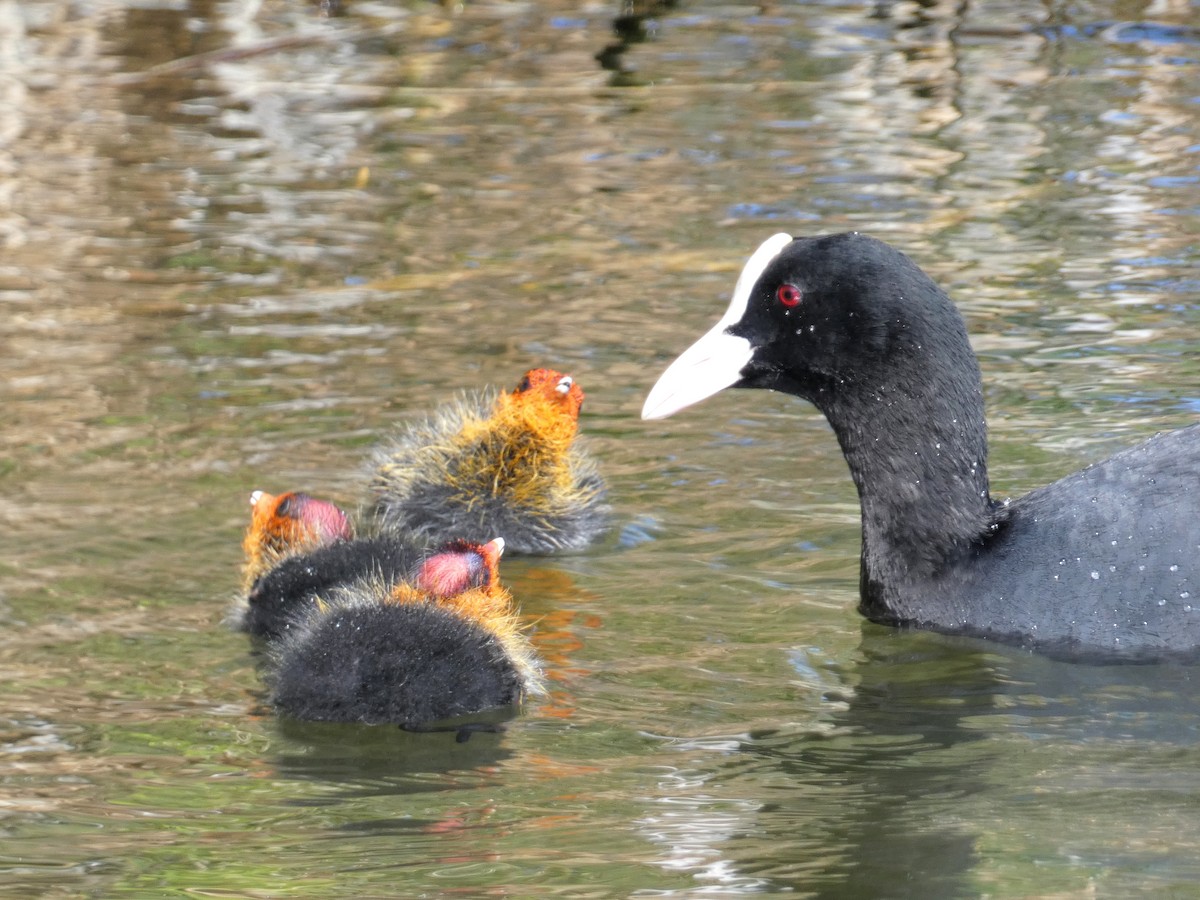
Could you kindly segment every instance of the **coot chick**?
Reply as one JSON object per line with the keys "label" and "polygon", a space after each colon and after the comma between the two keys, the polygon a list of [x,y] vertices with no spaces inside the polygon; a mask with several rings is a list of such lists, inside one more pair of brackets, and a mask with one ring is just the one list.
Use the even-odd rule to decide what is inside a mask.
{"label": "coot chick", "polygon": [[728,386],[775,389],[807,399],[822,411],[838,438],[860,497],[862,516],[860,612],[877,622],[988,638],[1070,657],[1138,661],[1197,655],[1200,636],[1200,426],[1161,435],[1011,502],[996,502],[988,490],[986,433],[980,373],[962,318],[948,297],[909,258],[887,244],[857,233],[795,239],[780,233],[759,246],[740,274],[728,310],[713,328],[669,366],[646,398],[643,418],[663,418]]}
{"label": "coot chick", "polygon": [[333,589],[319,599],[273,648],[275,666],[270,702],[283,715],[306,721],[392,723],[411,728],[519,703],[526,695],[541,692],[541,678],[533,651],[522,630],[509,593],[498,582],[498,561],[504,542],[498,539],[483,545],[458,542],[425,560],[411,579],[394,585],[373,577]]}
{"label": "coot chick", "polygon": [[424,550],[392,534],[354,539],[354,530],[347,515],[333,504],[296,491],[274,495],[256,490],[251,496],[252,518],[243,540],[245,556],[243,590],[226,617],[231,626],[254,637],[271,640],[279,637],[315,598],[334,587],[372,575],[390,584],[407,576],[424,555]]}
{"label": "coot chick", "polygon": [[328,501],[320,500],[301,492],[289,492],[275,496],[257,489],[250,494],[251,520],[243,539],[245,559],[243,569],[243,591],[248,590],[256,581],[286,558],[353,536],[353,526],[344,511]]}
{"label": "coot chick", "polygon": [[528,371],[514,391],[471,396],[441,408],[433,416],[413,424],[374,454],[371,487],[375,497],[375,511],[384,530],[433,545],[456,537],[480,542],[499,533],[509,549],[527,554],[582,549],[602,533],[608,523],[604,484],[593,463],[575,443],[583,391],[571,377],[546,368]]}

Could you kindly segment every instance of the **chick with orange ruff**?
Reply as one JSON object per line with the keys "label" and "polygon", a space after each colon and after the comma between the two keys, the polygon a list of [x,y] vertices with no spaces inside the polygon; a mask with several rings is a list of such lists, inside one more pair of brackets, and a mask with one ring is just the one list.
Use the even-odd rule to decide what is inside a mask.
{"label": "chick with orange ruff", "polygon": [[274,668],[270,701],[279,714],[306,721],[392,723],[412,728],[447,719],[519,704],[528,695],[543,692],[540,670],[507,590],[499,583],[498,564],[505,542],[499,538],[483,544],[458,540],[423,560],[409,579],[394,584],[376,576],[336,587],[311,604],[273,648]]}
{"label": "chick with orange ruff", "polygon": [[315,597],[337,586],[371,574],[392,583],[408,575],[424,552],[394,535],[355,539],[353,526],[344,512],[332,503],[296,491],[275,495],[257,490],[251,494],[252,517],[242,542],[245,555],[242,591],[227,619],[232,626],[259,638],[274,639],[287,630],[299,613],[312,604]]}
{"label": "chick with orange ruff", "polygon": [[607,527],[608,510],[604,503],[605,486],[594,464],[576,444],[583,391],[571,377],[546,368],[528,371],[514,391],[472,396],[442,408],[429,418],[411,425],[374,455],[371,486],[376,514],[384,530],[435,545],[455,537],[480,542],[502,534],[509,549],[527,554],[582,549],[598,537]]}
{"label": "chick with orange ruff", "polygon": [[328,501],[319,500],[301,492],[289,492],[274,496],[257,489],[250,495],[251,521],[243,539],[244,562],[242,589],[246,592],[265,574],[286,559],[353,536],[353,526],[344,511]]}

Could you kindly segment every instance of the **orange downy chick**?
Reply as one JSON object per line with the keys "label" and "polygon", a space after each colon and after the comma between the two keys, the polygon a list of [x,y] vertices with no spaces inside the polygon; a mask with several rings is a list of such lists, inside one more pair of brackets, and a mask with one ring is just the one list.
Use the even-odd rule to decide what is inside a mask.
{"label": "orange downy chick", "polygon": [[498,582],[498,561],[505,542],[498,539],[483,545],[458,541],[427,557],[409,579],[397,585],[373,577],[340,587],[321,599],[275,647],[276,671],[271,701],[282,714],[305,720],[383,722],[416,725],[516,704],[528,694],[542,692],[541,675],[532,647],[523,633],[509,594]]}
{"label": "orange downy chick", "polygon": [[242,583],[243,593],[247,593],[255,581],[287,557],[312,550],[336,541],[353,538],[353,528],[347,515],[335,505],[300,492],[289,492],[275,496],[257,489],[249,496],[252,512],[251,520],[243,539],[244,561]]}
{"label": "orange downy chick", "polygon": [[387,601],[393,603],[434,602],[458,616],[477,624],[495,637],[529,686],[540,685],[540,672],[510,592],[500,583],[499,561],[506,544],[501,537],[480,545],[457,540],[424,561],[410,584],[402,583],[394,588]]}
{"label": "orange downy chick", "polygon": [[491,401],[477,397],[446,407],[433,418],[413,426],[377,454],[372,487],[376,496],[376,511],[386,528],[436,543],[456,536],[479,542],[494,534],[503,535],[509,547],[520,552],[541,553],[587,546],[607,525],[607,509],[603,506],[604,485],[593,464],[575,445],[583,391],[571,377],[549,369],[530,370],[512,392],[502,392]]}

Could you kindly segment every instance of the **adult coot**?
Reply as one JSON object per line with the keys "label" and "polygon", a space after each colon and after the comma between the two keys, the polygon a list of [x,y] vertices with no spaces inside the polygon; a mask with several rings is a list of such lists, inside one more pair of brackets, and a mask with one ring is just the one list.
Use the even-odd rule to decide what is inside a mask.
{"label": "adult coot", "polygon": [[774,235],[755,251],[739,276],[729,308],[719,322],[665,371],[646,399],[642,418],[663,418],[728,386],[775,389],[806,398],[823,412],[836,434],[858,490],[862,511],[860,611],[873,621],[990,638],[1058,654],[1138,660],[1195,655],[1200,643],[1200,431],[1196,425],[1157,437],[1011,502],[996,502],[988,492],[986,431],[980,374],[962,318],[948,297],[906,256],[883,242],[855,233],[805,238]]}

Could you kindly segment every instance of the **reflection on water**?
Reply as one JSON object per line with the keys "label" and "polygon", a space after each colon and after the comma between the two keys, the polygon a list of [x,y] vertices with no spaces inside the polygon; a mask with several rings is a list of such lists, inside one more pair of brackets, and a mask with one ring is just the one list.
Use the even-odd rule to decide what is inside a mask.
{"label": "reflection on water", "polygon": [[[4,712],[0,716],[0,886],[23,895],[223,893],[377,894],[383,891],[715,895],[784,890],[827,896],[1132,895],[1194,890],[1196,727],[1190,669],[1074,667],[981,645],[863,627],[855,614],[858,506],[832,437],[814,410],[787,398],[725,394],[663,427],[634,418],[652,377],[722,306],[744,255],[772,231],[871,230],[910,251],[962,303],[984,368],[998,492],[1021,493],[1149,433],[1194,419],[1197,408],[1200,45],[1192,4],[825,4],[734,8],[710,3],[399,5],[346,0],[337,3],[0,0],[0,397],[0,609]],[[583,428],[610,481],[619,526],[605,544],[579,556],[505,563],[553,679],[551,696],[494,736],[405,735],[362,728],[300,733],[262,715],[253,659],[243,641],[217,625],[233,588],[248,491],[306,489],[352,506],[362,499],[363,459],[379,433],[463,390],[504,383],[536,363],[571,371],[587,389]]]}
{"label": "reflection on water", "polygon": [[[320,803],[331,804],[358,797],[461,789],[467,781],[483,777],[510,754],[503,743],[503,721],[494,716],[493,730],[475,728],[465,741],[455,731],[415,734],[396,728],[361,726],[342,728],[283,720],[278,723],[278,732],[283,741],[280,751],[273,755],[277,778],[309,779],[331,787],[340,784],[342,789],[326,794]],[[307,799],[294,802],[305,804]]]}
{"label": "reflection on water", "polygon": [[[675,750],[707,760],[694,768],[672,770],[657,778],[657,807],[639,823],[650,839],[664,843],[664,867],[684,869],[707,881],[740,889],[792,890],[811,895],[952,897],[992,892],[1049,895],[1077,883],[1068,873],[1055,872],[1051,859],[1070,856],[1087,881],[1113,893],[1136,892],[1150,882],[1112,866],[1107,854],[1118,844],[1123,861],[1137,871],[1183,862],[1177,874],[1189,883],[1194,875],[1179,828],[1194,815],[1196,781],[1190,771],[1167,787],[1162,772],[1196,762],[1200,709],[1190,698],[1194,669],[1163,667],[1091,667],[1059,663],[1002,648],[917,635],[901,636],[867,624],[857,657],[844,672],[823,663],[814,670],[799,653],[796,671],[823,699],[823,711],[811,721],[758,729],[737,739],[684,741]],[[1040,873],[1016,871],[1001,862],[1016,838]],[[1127,804],[1154,784],[1165,793],[1145,809],[1130,810]]]}

